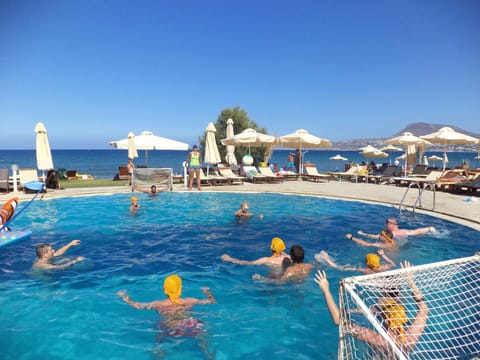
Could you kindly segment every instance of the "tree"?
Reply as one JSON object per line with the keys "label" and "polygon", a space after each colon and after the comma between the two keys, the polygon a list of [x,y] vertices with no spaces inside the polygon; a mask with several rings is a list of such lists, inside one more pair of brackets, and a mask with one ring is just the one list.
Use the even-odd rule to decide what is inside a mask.
{"label": "tree", "polygon": [[[229,108],[222,110],[215,123],[216,133],[216,141],[222,161],[225,161],[226,151],[226,147],[221,144],[221,140],[226,138],[226,128],[228,119],[232,119],[233,121],[234,134],[237,134],[248,128],[252,128],[261,133],[267,134],[267,129],[263,127],[259,127],[255,121],[250,119],[246,111],[237,106],[233,108]],[[255,147],[250,149],[251,155],[258,161],[265,161],[265,155],[268,155],[268,149],[264,147]],[[235,146],[235,155],[239,163],[244,155],[248,153],[248,147]],[[199,143],[203,149],[205,147],[206,137],[206,131],[199,139]]]}

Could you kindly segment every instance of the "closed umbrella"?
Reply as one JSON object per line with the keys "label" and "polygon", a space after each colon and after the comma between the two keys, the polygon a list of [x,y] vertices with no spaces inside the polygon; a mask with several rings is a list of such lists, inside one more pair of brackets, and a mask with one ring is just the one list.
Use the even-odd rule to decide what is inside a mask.
{"label": "closed umbrella", "polygon": [[38,122],[36,125],[34,130],[36,134],[36,152],[37,168],[42,171],[42,176],[44,184],[45,182],[45,170],[50,170],[54,168],[50,147],[47,134],[47,130],[42,122]]}
{"label": "closed umbrella", "polygon": [[[234,153],[235,149],[235,146],[231,145],[227,145],[226,148],[226,155],[225,159],[227,164],[232,165],[237,165],[237,160]],[[234,132],[233,125],[234,123],[232,119],[228,119],[227,121],[226,134],[226,138],[230,138],[234,136]]]}
{"label": "closed umbrella", "polygon": [[405,132],[401,135],[385,141],[386,144],[397,145],[403,145],[406,147],[405,170],[405,177],[407,174],[407,170],[408,164],[414,162],[415,155],[416,153],[415,146],[425,146],[430,144],[430,142],[414,135],[410,132]]}
{"label": "closed umbrella", "polygon": [[128,137],[128,158],[132,160],[136,158],[138,158],[138,154],[137,149],[135,143],[135,135],[131,132],[129,132]]}
{"label": "closed umbrella", "polygon": [[[221,160],[216,141],[215,137],[216,129],[213,123],[210,122],[206,129],[206,137],[205,150],[204,159],[205,163],[210,164],[217,164],[221,162]],[[207,176],[209,172],[209,167],[207,167]]]}
{"label": "closed umbrella", "polygon": [[299,129],[294,132],[280,137],[279,139],[282,146],[292,148],[298,148],[300,151],[300,158],[299,171],[301,175],[303,172],[303,162],[302,149],[326,148],[331,146],[331,142],[329,140],[318,137],[314,135],[303,129]]}
{"label": "closed umbrella", "polygon": [[[188,144],[174,140],[154,135],[151,131],[143,131],[141,135],[135,136],[134,140],[137,150],[145,150],[146,156],[146,164],[148,167],[148,150],[188,150],[189,146]],[[112,141],[108,144],[116,148],[123,149],[128,149],[128,138],[127,138],[116,141]]]}
{"label": "closed umbrella", "polygon": [[476,138],[456,131],[450,127],[443,127],[436,132],[422,136],[420,137],[431,142],[431,143],[444,144],[444,155],[443,170],[445,170],[446,162],[449,160],[446,153],[447,149],[447,145],[452,144],[479,144],[480,140]]}

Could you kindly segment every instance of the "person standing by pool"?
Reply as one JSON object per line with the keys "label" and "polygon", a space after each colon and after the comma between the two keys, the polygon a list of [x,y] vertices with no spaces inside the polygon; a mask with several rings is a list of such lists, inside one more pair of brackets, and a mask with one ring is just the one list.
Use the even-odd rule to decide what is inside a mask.
{"label": "person standing by pool", "polygon": [[295,168],[297,174],[300,174],[300,169],[301,157],[302,155],[300,149],[297,148],[295,154],[294,164]]}
{"label": "person standing by pool", "polygon": [[193,151],[190,152],[186,161],[189,167],[189,189],[191,192],[193,185],[194,176],[196,177],[197,187],[199,191],[201,190],[200,169],[202,161],[201,159],[201,155],[198,149],[197,145],[193,145]]}
{"label": "person standing by pool", "polygon": [[44,243],[37,245],[36,249],[37,259],[33,265],[34,268],[45,269],[64,269],[74,264],[84,260],[85,258],[81,256],[76,257],[76,258],[62,264],[52,264],[51,261],[53,257],[57,257],[63,255],[70,247],[80,245],[80,240],[73,240],[66,245],[55,251],[51,245]]}
{"label": "person standing by pool", "polygon": [[[389,270],[395,266],[395,263],[385,254],[383,249],[379,249],[377,254],[370,253],[366,255],[365,260],[366,268],[349,266],[342,266],[335,263],[330,257],[328,253],[322,250],[319,254],[315,254],[315,260],[319,262],[323,259],[328,265],[338,270],[343,271],[356,271],[360,272],[364,274],[371,274],[385,271]],[[381,264],[380,257],[382,257],[386,262],[386,264]]]}
{"label": "person standing by pool", "polygon": [[272,252],[271,256],[258,258],[258,259],[250,261],[236,259],[224,253],[221,257],[222,261],[230,262],[241,265],[265,265],[277,267],[281,267],[286,260],[290,261],[290,256],[283,251],[287,248],[281,238],[276,237],[271,240],[271,248],[270,246]]}
{"label": "person standing by pool", "polygon": [[132,184],[133,170],[134,172],[135,167],[132,159],[128,159],[128,165],[127,163],[128,173],[128,186],[131,186]]}
{"label": "person standing by pool", "polygon": [[252,279],[267,282],[282,284],[288,281],[293,281],[298,282],[305,281],[311,272],[314,267],[314,265],[310,263],[304,263],[304,250],[302,246],[298,245],[293,245],[290,249],[290,254],[291,264],[286,268],[281,276],[275,278],[265,277],[261,275],[257,274],[252,274]]}
{"label": "person standing by pool", "polygon": [[[427,322],[429,310],[422,293],[415,284],[413,273],[411,271],[404,273],[404,279],[412,292],[412,296],[418,308],[416,315],[410,322],[409,328],[404,328],[408,321],[405,311],[405,307],[397,301],[387,301],[382,303],[381,308],[381,314],[387,327],[386,331],[393,339],[398,347],[403,351],[407,352],[413,349],[424,330]],[[352,336],[360,340],[383,349],[389,349],[389,345],[384,337],[374,330],[349,322],[347,326],[348,333]],[[319,286],[324,296],[326,304],[332,319],[336,325],[340,325],[340,311],[332,295],[327,278],[326,273],[319,270],[315,276],[314,280]],[[407,260],[400,264],[403,269],[412,267]]]}
{"label": "person standing by pool", "polygon": [[295,165],[294,164],[295,157],[295,153],[289,153],[289,155],[287,161],[287,170],[289,171],[293,171]]}

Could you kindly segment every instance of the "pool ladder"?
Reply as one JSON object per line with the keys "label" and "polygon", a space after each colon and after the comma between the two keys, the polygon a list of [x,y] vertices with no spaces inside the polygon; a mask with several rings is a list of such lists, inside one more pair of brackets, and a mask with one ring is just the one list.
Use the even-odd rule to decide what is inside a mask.
{"label": "pool ladder", "polygon": [[432,203],[433,205],[431,210],[435,212],[436,189],[436,181],[411,181],[408,186],[399,204],[399,211],[402,211],[403,207],[403,203],[409,191],[413,187],[417,187],[419,192],[417,197],[414,203],[412,209],[413,214],[417,206],[421,208],[422,206],[421,199],[422,201],[422,196],[425,190],[429,188],[432,192]]}

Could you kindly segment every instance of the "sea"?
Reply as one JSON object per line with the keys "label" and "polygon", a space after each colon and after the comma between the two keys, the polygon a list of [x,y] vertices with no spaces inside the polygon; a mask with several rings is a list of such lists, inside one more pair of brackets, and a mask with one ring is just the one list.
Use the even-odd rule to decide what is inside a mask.
{"label": "sea", "polygon": [[[51,150],[55,169],[76,170],[80,174],[90,174],[97,178],[114,178],[118,171],[118,166],[127,166],[127,151],[115,149],[77,150]],[[336,171],[343,171],[346,162],[360,163],[364,160],[367,164],[372,160],[364,157],[356,150],[348,150],[316,149],[303,151],[304,162],[309,162],[315,164],[319,172]],[[139,158],[135,159],[136,166],[143,166],[165,168],[172,168],[175,174],[183,174],[183,162],[187,159],[188,151],[181,151],[151,150],[147,152],[139,151]],[[0,168],[12,169],[12,165],[21,168],[36,168],[36,157],[35,150],[0,150]],[[480,168],[480,160],[476,159],[478,152],[447,152],[448,160],[447,167],[453,168],[461,165],[464,160],[468,161],[471,168]],[[287,158],[292,149],[274,149],[269,164],[276,164],[279,169],[287,166]],[[395,159],[405,152],[390,152],[390,157],[382,159],[372,159],[377,163],[394,163]],[[429,156],[436,155],[442,158],[444,154],[440,151],[428,152],[424,155]],[[338,153],[349,161],[329,160]],[[433,162],[429,161],[429,166],[442,167],[442,161]]]}

